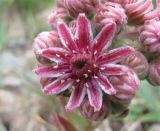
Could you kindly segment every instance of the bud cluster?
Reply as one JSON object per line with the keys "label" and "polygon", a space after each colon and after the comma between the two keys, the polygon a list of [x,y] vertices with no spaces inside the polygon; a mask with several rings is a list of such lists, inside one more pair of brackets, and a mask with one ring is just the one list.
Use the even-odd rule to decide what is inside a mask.
{"label": "bud cluster", "polygon": [[66,106],[66,111],[72,111],[78,107],[82,115],[87,119],[95,121],[100,121],[110,116],[121,118],[127,116],[129,109],[129,105],[132,99],[135,97],[136,93],[140,87],[140,79],[145,79],[155,86],[160,86],[160,57],[159,59],[160,51],[160,5],[158,1],[155,9],[152,3],[152,0],[57,0],[57,6],[51,13],[48,18],[48,22],[51,26],[53,31],[40,33],[35,39],[33,45],[33,50],[37,59],[38,67],[35,71],[36,74],[40,76],[40,82],[42,86],[42,91],[47,95],[60,95],[68,98],[68,103]]}

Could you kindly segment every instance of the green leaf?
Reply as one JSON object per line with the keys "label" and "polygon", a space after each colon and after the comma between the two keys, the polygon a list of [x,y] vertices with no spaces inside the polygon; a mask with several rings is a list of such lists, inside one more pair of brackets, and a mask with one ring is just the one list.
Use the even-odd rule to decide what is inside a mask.
{"label": "green leaf", "polygon": [[141,121],[146,122],[160,122],[160,110],[156,112],[152,112],[144,115],[140,118]]}
{"label": "green leaf", "polygon": [[145,102],[149,109],[154,110],[155,110],[155,109],[157,106],[157,100],[154,89],[155,87],[152,86],[148,81],[144,80],[142,81],[141,82],[141,88],[139,92],[138,91],[138,96],[145,101]]}

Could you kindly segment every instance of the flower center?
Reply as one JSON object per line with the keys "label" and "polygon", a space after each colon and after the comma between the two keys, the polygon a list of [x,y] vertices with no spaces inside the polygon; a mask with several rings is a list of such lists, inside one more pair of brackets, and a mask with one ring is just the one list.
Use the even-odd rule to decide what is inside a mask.
{"label": "flower center", "polygon": [[98,67],[95,63],[94,61],[89,54],[78,54],[74,55],[71,59],[70,64],[71,65],[70,67],[72,71],[73,77],[75,77],[77,79],[89,79],[93,77],[98,71]]}
{"label": "flower center", "polygon": [[73,66],[78,69],[82,69],[86,64],[88,62],[84,59],[80,60],[78,60],[73,63]]}

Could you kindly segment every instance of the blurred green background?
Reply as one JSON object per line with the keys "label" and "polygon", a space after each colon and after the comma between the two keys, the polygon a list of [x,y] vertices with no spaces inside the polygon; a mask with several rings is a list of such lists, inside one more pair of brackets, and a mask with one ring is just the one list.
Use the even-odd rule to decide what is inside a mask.
{"label": "blurred green background", "polygon": [[[160,87],[154,87],[150,85],[147,81],[142,81],[142,87],[135,98],[130,106],[131,110],[128,117],[122,120],[116,120],[110,119],[103,122],[98,123],[90,122],[82,118],[78,112],[68,113],[65,112],[64,107],[56,97],[46,97],[42,94],[40,90],[40,86],[37,78],[32,71],[35,66],[35,61],[34,56],[31,49],[33,40],[34,38],[39,32],[44,31],[51,30],[47,22],[48,15],[53,9],[55,5],[55,1],[53,0],[0,0],[0,70],[1,68],[0,75],[0,131],[64,131],[73,131],[77,130],[82,131],[141,131],[160,131]],[[66,121],[61,122],[57,113],[63,116]],[[61,103],[66,102],[62,98]]]}

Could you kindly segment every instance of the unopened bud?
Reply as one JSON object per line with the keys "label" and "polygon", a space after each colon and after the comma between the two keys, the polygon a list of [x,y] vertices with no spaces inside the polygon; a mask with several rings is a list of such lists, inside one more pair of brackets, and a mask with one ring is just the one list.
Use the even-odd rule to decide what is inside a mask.
{"label": "unopened bud", "polygon": [[150,63],[149,72],[149,79],[151,83],[155,86],[159,86],[160,84],[160,59],[156,59],[158,60],[155,60]]}

